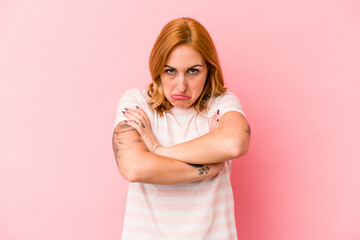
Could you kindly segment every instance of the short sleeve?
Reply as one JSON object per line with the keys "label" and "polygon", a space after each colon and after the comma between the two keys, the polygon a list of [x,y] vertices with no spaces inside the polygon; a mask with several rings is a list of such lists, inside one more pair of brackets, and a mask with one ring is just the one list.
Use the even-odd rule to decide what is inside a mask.
{"label": "short sleeve", "polygon": [[215,99],[214,106],[211,108],[215,111],[217,111],[218,108],[220,111],[220,115],[222,115],[226,113],[227,112],[234,111],[239,112],[244,115],[245,118],[247,119],[242,107],[242,105],[238,97],[234,94],[228,91],[227,91]]}
{"label": "short sleeve", "polygon": [[127,90],[122,96],[118,102],[116,114],[116,119],[114,124],[113,129],[114,130],[118,123],[122,121],[128,119],[123,115],[122,111],[124,111],[124,108],[132,108],[134,109],[137,105],[146,111],[147,107],[147,101],[144,95],[144,90],[133,88],[134,89]]}

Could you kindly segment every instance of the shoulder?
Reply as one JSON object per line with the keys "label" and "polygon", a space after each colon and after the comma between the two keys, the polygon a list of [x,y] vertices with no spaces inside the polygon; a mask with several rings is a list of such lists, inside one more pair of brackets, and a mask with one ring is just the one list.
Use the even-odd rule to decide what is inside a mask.
{"label": "shoulder", "polygon": [[148,107],[147,100],[149,97],[147,94],[147,90],[145,89],[134,88],[127,90],[122,94],[122,95],[119,101],[118,102],[117,108],[116,123],[114,127],[121,121],[126,119],[123,115],[122,111],[126,108],[130,108],[135,109],[137,105],[138,106],[142,108],[146,113],[150,112]]}
{"label": "shoulder", "polygon": [[125,101],[129,102],[143,103],[147,102],[147,101],[149,98],[148,94],[147,96],[147,91],[146,89],[132,88],[133,89],[126,90],[123,94],[120,99],[120,102],[124,102]]}
{"label": "shoulder", "polygon": [[135,88],[131,88],[133,89],[126,90],[122,96],[122,97],[126,96],[125,97],[144,98],[148,98],[147,91],[146,89]]}
{"label": "shoulder", "polygon": [[212,114],[219,109],[220,110],[220,114],[223,114],[230,111],[236,111],[241,113],[246,117],[242,107],[242,104],[238,96],[234,93],[230,91],[225,91],[224,93],[210,100],[209,106],[210,112],[210,114]]}
{"label": "shoulder", "polygon": [[119,101],[118,102],[118,107],[121,108],[127,107],[130,108],[134,108],[137,106],[139,106],[143,108],[144,109],[148,108],[147,100],[150,98],[147,94],[147,90],[146,89],[132,88],[133,89],[126,90],[122,95]]}
{"label": "shoulder", "polygon": [[210,100],[210,106],[215,106],[220,104],[229,103],[236,103],[241,104],[240,101],[240,100],[237,95],[230,91],[225,91],[224,93]]}

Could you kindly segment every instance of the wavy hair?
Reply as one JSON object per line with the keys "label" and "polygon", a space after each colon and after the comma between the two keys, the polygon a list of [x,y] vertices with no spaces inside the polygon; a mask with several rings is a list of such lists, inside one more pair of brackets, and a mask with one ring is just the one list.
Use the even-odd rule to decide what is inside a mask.
{"label": "wavy hair", "polygon": [[161,82],[160,75],[173,48],[183,44],[190,46],[201,54],[207,65],[208,72],[202,93],[194,103],[193,107],[200,113],[208,108],[208,100],[220,95],[226,91],[224,84],[222,72],[214,43],[204,26],[194,19],[185,17],[170,21],[164,28],[163,28],[152,49],[149,60],[149,67],[152,79],[152,82],[149,86],[147,92],[150,98],[148,101],[149,106],[157,111],[162,117],[164,112],[169,112],[172,106],[170,102],[166,99]]}

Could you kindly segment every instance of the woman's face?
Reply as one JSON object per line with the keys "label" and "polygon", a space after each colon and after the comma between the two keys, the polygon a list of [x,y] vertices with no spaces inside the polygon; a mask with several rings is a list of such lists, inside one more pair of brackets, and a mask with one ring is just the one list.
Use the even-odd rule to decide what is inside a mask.
{"label": "woman's face", "polygon": [[183,108],[191,107],[200,95],[201,94],[206,80],[208,69],[205,61],[200,53],[188,45],[179,45],[172,50],[160,75],[161,81],[166,98],[174,107]]}

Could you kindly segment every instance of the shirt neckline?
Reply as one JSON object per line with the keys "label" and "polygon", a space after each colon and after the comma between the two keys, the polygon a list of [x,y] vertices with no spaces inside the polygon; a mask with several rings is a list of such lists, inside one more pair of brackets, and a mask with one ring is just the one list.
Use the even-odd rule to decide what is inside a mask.
{"label": "shirt neckline", "polygon": [[171,113],[176,114],[191,114],[196,112],[196,109],[193,107],[185,108],[181,108],[173,107],[170,109]]}

